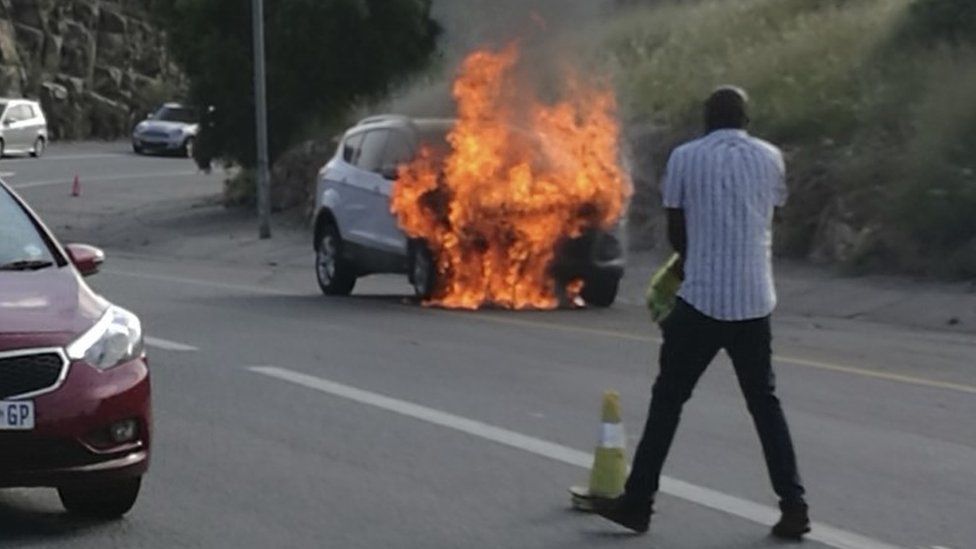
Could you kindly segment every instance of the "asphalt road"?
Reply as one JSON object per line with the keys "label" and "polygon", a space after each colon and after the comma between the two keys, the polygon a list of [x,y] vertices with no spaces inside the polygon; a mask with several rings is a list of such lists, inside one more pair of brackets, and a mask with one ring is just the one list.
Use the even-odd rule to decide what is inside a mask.
{"label": "asphalt road", "polygon": [[[153,380],[156,438],[152,468],[137,506],[124,520],[106,523],[83,522],[64,515],[52,490],[0,490],[0,547],[571,547],[752,548],[781,546],[766,536],[775,505],[754,431],[726,359],[716,360],[687,407],[666,471],[668,478],[648,537],[629,536],[599,519],[569,511],[566,487],[583,481],[598,429],[600,397],[605,388],[621,391],[630,449],[642,424],[659,339],[640,307],[625,304],[606,310],[460,313],[421,308],[404,298],[409,287],[396,277],[367,278],[350,299],[328,299],[318,293],[302,235],[279,233],[279,261],[247,261],[250,248],[270,253],[253,240],[224,238],[199,221],[201,216],[222,216],[235,229],[236,215],[205,207],[220,187],[220,177],[197,174],[186,159],[134,157],[120,144],[53,145],[43,160],[2,160],[0,172],[64,238],[106,246],[110,263],[90,282],[100,293],[140,314],[146,327]],[[976,548],[976,342],[972,336],[858,322],[779,315],[775,327],[779,387],[794,434],[817,527],[803,547],[864,549],[933,547]],[[82,179],[82,197],[68,197],[74,173]],[[202,212],[189,219],[169,210],[198,205]],[[229,253],[189,253],[214,249],[216,241]]]}

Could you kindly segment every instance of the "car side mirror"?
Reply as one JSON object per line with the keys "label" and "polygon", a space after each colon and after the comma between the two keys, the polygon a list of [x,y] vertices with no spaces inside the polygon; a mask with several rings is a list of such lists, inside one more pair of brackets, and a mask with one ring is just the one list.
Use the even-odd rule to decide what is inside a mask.
{"label": "car side mirror", "polygon": [[86,277],[97,273],[105,260],[105,253],[100,249],[93,246],[82,244],[67,244],[65,249],[72,263],[82,276]]}
{"label": "car side mirror", "polygon": [[381,168],[380,173],[386,180],[394,181],[398,178],[399,170],[396,165],[386,165]]}
{"label": "car side mirror", "polygon": [[13,121],[14,120],[9,119],[5,119],[2,123],[3,127],[9,127],[12,125]]}

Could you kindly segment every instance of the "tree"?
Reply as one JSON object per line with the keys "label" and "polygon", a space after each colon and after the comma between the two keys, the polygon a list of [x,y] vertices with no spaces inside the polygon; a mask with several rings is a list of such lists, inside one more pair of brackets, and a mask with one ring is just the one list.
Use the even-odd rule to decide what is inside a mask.
{"label": "tree", "polygon": [[[439,27],[430,17],[431,0],[265,0],[265,22],[270,156],[271,161],[314,128],[336,123],[358,102],[378,98],[426,64],[435,49]],[[255,165],[253,75],[250,0],[173,0],[155,2],[155,8],[167,30],[170,51],[189,79],[191,100],[199,106],[214,105],[216,122],[208,139],[214,147],[214,155],[250,168]]]}

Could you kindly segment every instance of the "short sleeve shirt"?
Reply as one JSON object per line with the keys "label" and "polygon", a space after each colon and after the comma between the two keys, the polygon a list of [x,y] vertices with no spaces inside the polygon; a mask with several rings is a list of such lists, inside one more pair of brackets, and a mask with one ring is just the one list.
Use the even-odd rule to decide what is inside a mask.
{"label": "short sleeve shirt", "polygon": [[702,313],[718,320],[733,321],[761,318],[770,315],[777,303],[772,270],[772,222],[775,208],[785,205],[788,193],[785,183],[785,164],[780,150],[771,144],[751,136],[743,130],[718,130],[680,147],[673,152],[668,162],[662,193],[665,208],[684,210],[688,238],[685,262],[685,279],[679,292],[680,297]]}

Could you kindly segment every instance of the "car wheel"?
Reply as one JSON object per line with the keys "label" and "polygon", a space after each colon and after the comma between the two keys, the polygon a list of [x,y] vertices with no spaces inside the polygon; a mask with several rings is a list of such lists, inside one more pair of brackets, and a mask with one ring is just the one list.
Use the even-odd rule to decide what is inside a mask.
{"label": "car wheel", "polygon": [[428,299],[432,294],[435,286],[436,278],[436,267],[433,256],[429,249],[428,245],[423,241],[414,241],[410,247],[410,258],[409,256],[410,273],[409,278],[414,290],[416,296],[421,299]]}
{"label": "car wheel", "polygon": [[342,255],[342,241],[338,231],[334,224],[328,223],[321,231],[316,248],[316,272],[319,286],[325,295],[349,295],[354,287],[356,280],[354,268]]}
{"label": "car wheel", "polygon": [[134,153],[139,155],[143,154],[144,150],[141,146],[134,143],[133,142],[132,149]]}
{"label": "car wheel", "polygon": [[607,275],[595,275],[584,281],[584,286],[581,292],[581,296],[587,304],[597,307],[609,307],[615,302],[618,291],[620,277]]}
{"label": "car wheel", "polygon": [[1,138],[0,140],[0,159],[4,158],[5,154],[5,143]]}
{"label": "car wheel", "polygon": [[59,497],[65,509],[72,513],[96,518],[109,519],[121,517],[133,507],[139,494],[141,483],[141,477],[113,481],[58,487]]}
{"label": "car wheel", "polygon": [[30,155],[35,158],[38,158],[42,156],[44,152],[46,143],[43,137],[39,137],[35,140],[32,151]]}
{"label": "car wheel", "polygon": [[188,158],[192,158],[193,156],[195,142],[193,137],[188,137],[184,142],[182,150],[183,155]]}

